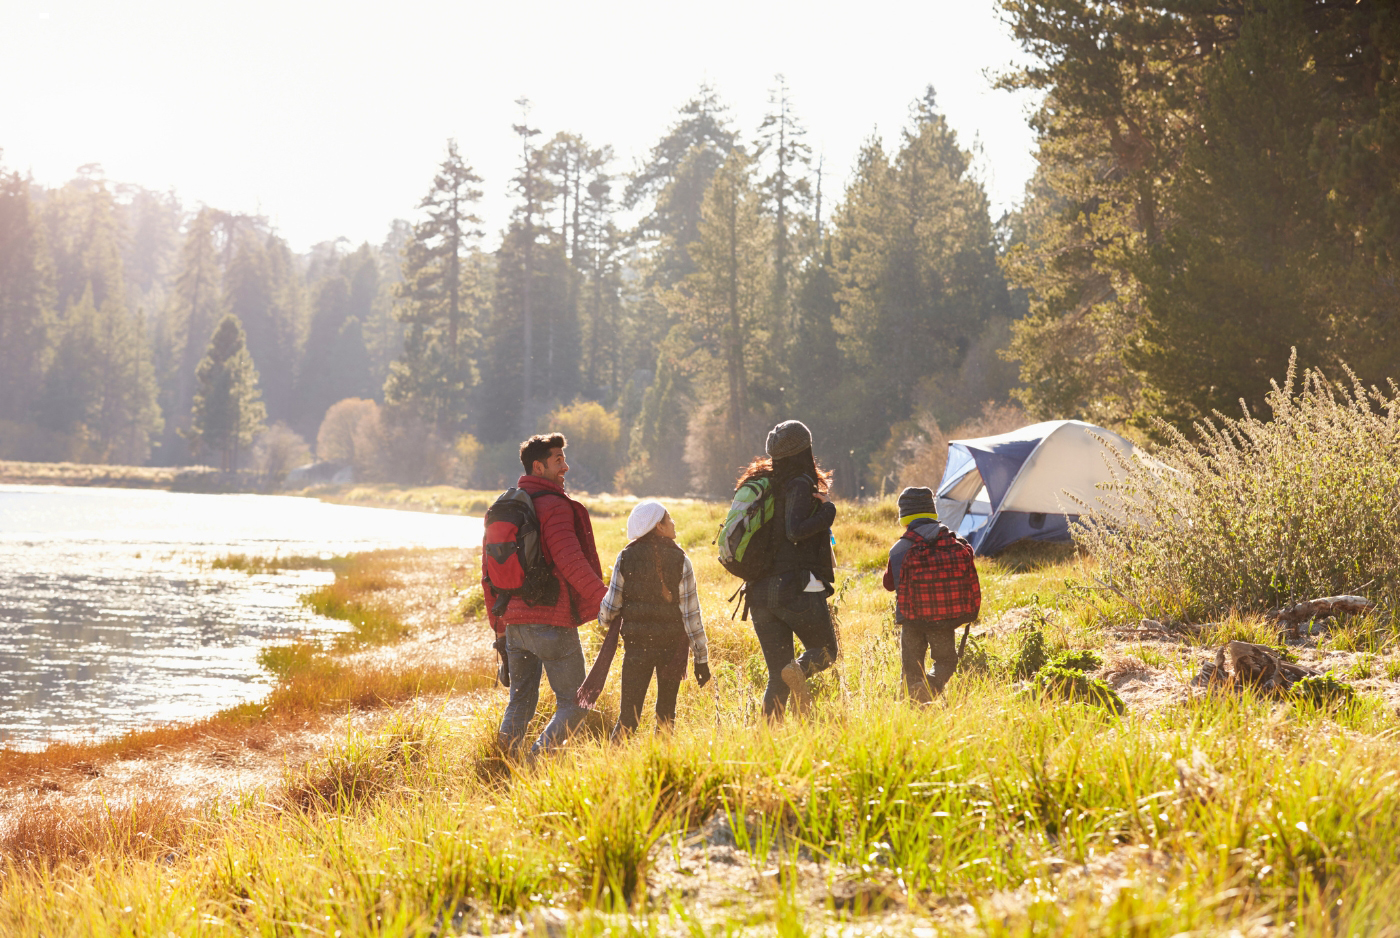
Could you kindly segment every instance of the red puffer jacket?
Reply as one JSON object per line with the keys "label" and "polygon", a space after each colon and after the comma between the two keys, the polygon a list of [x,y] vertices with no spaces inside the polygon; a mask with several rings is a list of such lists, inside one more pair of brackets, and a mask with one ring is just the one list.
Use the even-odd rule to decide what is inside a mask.
{"label": "red puffer jacket", "polygon": [[574,627],[597,618],[601,601],[606,591],[588,512],[582,505],[567,496],[558,484],[537,476],[522,475],[516,485],[531,494],[540,525],[543,554],[561,583],[558,602],[552,607],[527,605],[522,598],[512,597],[502,617],[489,616],[495,597],[483,566],[482,583],[488,616],[495,631],[500,635],[508,624],[544,624],[561,627]]}

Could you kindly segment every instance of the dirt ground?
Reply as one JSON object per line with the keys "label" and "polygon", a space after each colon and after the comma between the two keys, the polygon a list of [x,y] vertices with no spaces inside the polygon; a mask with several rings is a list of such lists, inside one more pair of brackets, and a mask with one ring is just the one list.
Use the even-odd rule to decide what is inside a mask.
{"label": "dirt ground", "polygon": [[[1118,692],[1130,712],[1159,709],[1188,700],[1205,692],[1201,687],[1191,685],[1203,664],[1215,662],[1216,648],[1189,644],[1181,633],[1148,620],[1108,631],[1109,639],[1097,649],[1105,659],[1103,667],[1090,675],[1104,680]],[[1387,709],[1400,714],[1400,682],[1385,677],[1384,659],[1372,657],[1372,676],[1360,679],[1350,674],[1354,666],[1371,656],[1360,653],[1329,650],[1317,647],[1321,634],[1290,643],[1287,648],[1297,656],[1299,665],[1322,672],[1329,671],[1354,687],[1358,693],[1379,697]],[[999,618],[973,628],[976,634],[1006,635],[1032,624],[1039,613],[1027,606],[1006,611]],[[1054,633],[1054,612],[1049,613],[1046,625],[1047,633]],[[1155,666],[1147,661],[1166,661]]]}

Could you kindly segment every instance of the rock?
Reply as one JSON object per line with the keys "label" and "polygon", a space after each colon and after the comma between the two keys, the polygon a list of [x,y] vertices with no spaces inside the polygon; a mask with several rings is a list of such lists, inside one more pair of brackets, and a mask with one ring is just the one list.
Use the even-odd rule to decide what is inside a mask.
{"label": "rock", "polygon": [[722,811],[716,811],[702,826],[695,836],[699,841],[712,846],[735,846],[736,842],[728,814]]}
{"label": "rock", "polygon": [[875,913],[907,902],[906,894],[897,884],[868,880],[845,879],[833,883],[829,893],[835,907],[859,915]]}

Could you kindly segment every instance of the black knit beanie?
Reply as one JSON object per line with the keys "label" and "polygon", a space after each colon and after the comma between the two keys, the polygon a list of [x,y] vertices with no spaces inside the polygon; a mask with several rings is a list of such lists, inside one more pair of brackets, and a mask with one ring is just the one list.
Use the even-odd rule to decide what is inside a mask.
{"label": "black knit beanie", "polygon": [[926,487],[907,487],[900,494],[898,498],[898,510],[900,518],[916,514],[936,514],[936,505],[933,491]]}

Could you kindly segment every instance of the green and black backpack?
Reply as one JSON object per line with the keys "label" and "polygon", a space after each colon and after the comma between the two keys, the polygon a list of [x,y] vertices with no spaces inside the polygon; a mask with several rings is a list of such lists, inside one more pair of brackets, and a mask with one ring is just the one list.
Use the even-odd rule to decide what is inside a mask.
{"label": "green and black backpack", "polygon": [[728,572],[748,582],[756,581],[768,575],[774,559],[775,500],[771,479],[765,476],[748,480],[741,484],[736,491],[730,509],[720,527],[717,537],[719,562]]}

